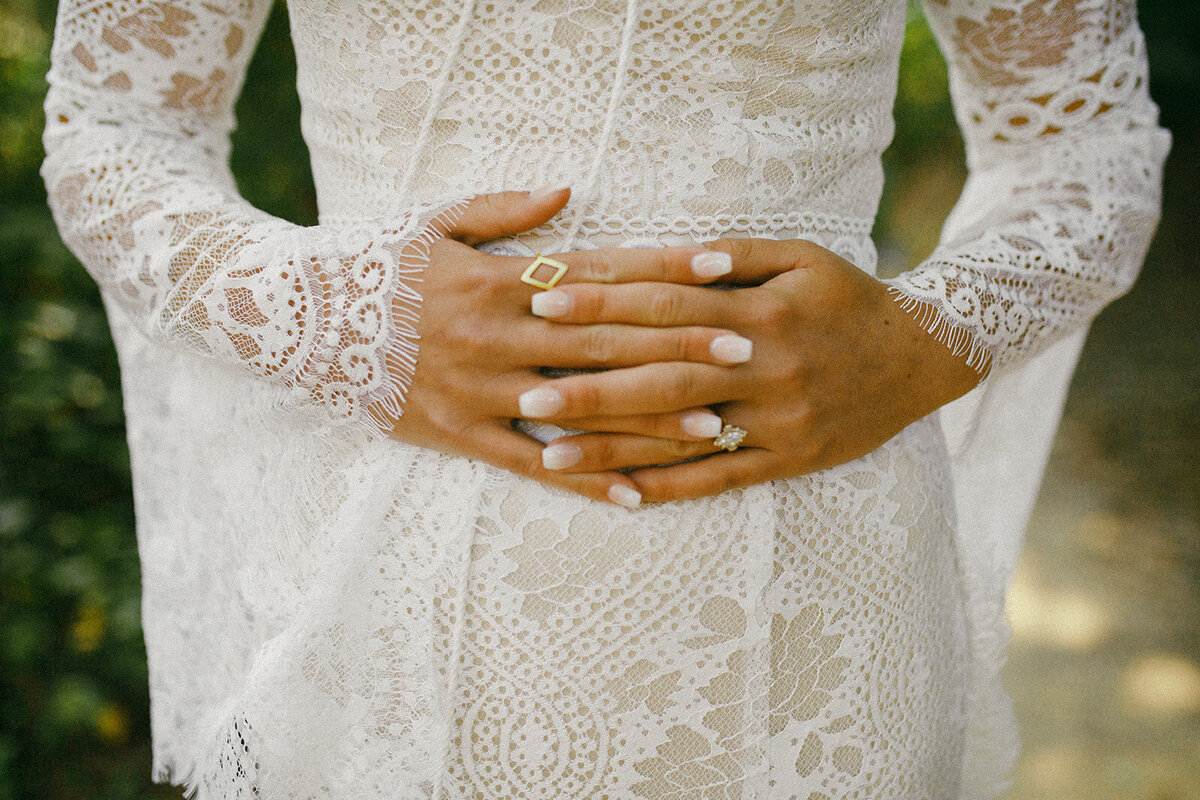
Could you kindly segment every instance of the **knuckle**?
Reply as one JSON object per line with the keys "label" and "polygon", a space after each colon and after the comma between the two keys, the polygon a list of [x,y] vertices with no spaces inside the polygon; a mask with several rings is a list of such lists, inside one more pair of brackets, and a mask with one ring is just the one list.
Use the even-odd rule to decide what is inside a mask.
{"label": "knuckle", "polygon": [[594,381],[587,380],[572,384],[571,389],[561,388],[568,407],[578,415],[591,415],[604,413],[602,406],[602,393],[599,386]]}
{"label": "knuckle", "polygon": [[478,362],[481,356],[491,356],[503,351],[506,333],[506,329],[486,324],[476,316],[457,320],[448,328],[446,340],[451,347],[456,363],[465,363]]}
{"label": "knuckle", "polygon": [[437,441],[455,443],[470,442],[474,440],[473,433],[474,426],[470,420],[464,419],[458,411],[456,404],[436,404],[428,410],[425,419],[430,435]]}
{"label": "knuckle", "polygon": [[460,266],[455,279],[458,291],[473,294],[486,293],[490,294],[493,286],[494,278],[493,271],[485,268],[479,263],[473,260],[467,264]]}
{"label": "knuckle", "polygon": [[804,386],[808,373],[805,363],[798,357],[789,352],[782,356],[772,359],[766,369],[766,376],[778,391],[792,393],[797,385]]}
{"label": "knuckle", "polygon": [[558,288],[569,293],[572,304],[568,317],[571,322],[583,324],[596,324],[611,321],[609,308],[610,302],[606,292],[602,288],[580,283],[565,287],[560,285]]}
{"label": "knuckle", "polygon": [[594,326],[587,329],[584,335],[583,350],[586,358],[591,362],[598,365],[608,365],[615,356],[616,348],[615,336],[611,330],[604,326]]}
{"label": "knuckle", "polygon": [[467,320],[460,317],[452,321],[443,328],[441,332],[442,338],[448,343],[455,347],[470,346],[475,340],[477,327]]}
{"label": "knuckle", "polygon": [[736,261],[748,261],[752,259],[754,255],[754,240],[749,238],[732,238],[727,239],[730,255]]}
{"label": "knuckle", "polygon": [[784,421],[787,429],[792,435],[803,443],[809,442],[815,430],[815,413],[810,405],[805,402],[799,402],[785,414]]}
{"label": "knuckle", "polygon": [[687,262],[675,256],[672,250],[664,248],[657,253],[649,264],[648,277],[652,274],[656,279],[670,281],[690,281],[695,279],[690,270],[690,258]]}
{"label": "knuckle", "polygon": [[695,378],[691,370],[683,369],[676,369],[671,374],[669,383],[668,392],[673,402],[687,405],[695,392]]}
{"label": "knuckle", "polygon": [[613,463],[617,455],[614,443],[608,437],[597,437],[588,443],[584,458],[588,464],[593,465],[605,466]]}
{"label": "knuckle", "polygon": [[789,304],[783,299],[771,292],[762,292],[752,307],[751,314],[754,326],[764,330],[773,331],[789,327],[792,321],[792,310]]}
{"label": "knuckle", "polygon": [[682,308],[680,295],[669,287],[660,287],[653,289],[649,299],[649,309],[654,322],[665,325],[672,324],[681,316]]}
{"label": "knuckle", "polygon": [[615,282],[618,272],[618,268],[612,255],[606,252],[597,252],[588,257],[587,266],[588,277],[595,282],[608,283]]}
{"label": "knuckle", "polygon": [[674,361],[711,360],[712,356],[710,348],[712,337],[695,330],[687,330],[672,336],[672,357]]}

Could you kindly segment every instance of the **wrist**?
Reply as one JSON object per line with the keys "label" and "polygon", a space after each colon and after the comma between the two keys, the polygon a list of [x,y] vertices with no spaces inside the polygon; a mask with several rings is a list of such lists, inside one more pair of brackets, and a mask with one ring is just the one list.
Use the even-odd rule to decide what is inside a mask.
{"label": "wrist", "polygon": [[898,354],[897,365],[903,372],[902,381],[910,390],[904,393],[909,405],[908,411],[913,420],[919,419],[967,393],[979,384],[990,366],[990,358],[979,359],[974,338],[970,332],[942,318],[934,307],[921,303],[893,290],[889,290],[889,323],[893,330]]}

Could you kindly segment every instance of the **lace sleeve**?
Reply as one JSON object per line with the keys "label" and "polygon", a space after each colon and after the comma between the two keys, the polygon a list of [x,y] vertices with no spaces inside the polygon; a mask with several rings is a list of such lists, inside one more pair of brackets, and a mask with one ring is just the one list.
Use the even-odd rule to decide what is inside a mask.
{"label": "lace sleeve", "polygon": [[1169,145],[1169,135],[1157,126],[1157,110],[1148,96],[1146,55],[1132,0],[925,0],[926,13],[948,61],[957,117],[966,142],[969,178],[933,255],[918,267],[889,281],[893,290],[930,331],[982,372],[1006,368],[1087,322],[1107,303],[1127,290],[1137,275],[1158,219],[1162,163]]}
{"label": "lace sleeve", "polygon": [[344,226],[299,227],[257,211],[239,196],[227,165],[233,103],[271,3],[267,0],[115,0],[107,3],[61,0],[48,79],[45,177],[51,206],[64,239],[100,285],[108,301],[126,308],[150,338],[206,355],[286,386],[289,402],[321,404],[334,418],[350,418],[379,430],[385,416],[398,417],[415,364],[420,297],[417,288],[430,244],[457,205],[414,206],[397,218]]}

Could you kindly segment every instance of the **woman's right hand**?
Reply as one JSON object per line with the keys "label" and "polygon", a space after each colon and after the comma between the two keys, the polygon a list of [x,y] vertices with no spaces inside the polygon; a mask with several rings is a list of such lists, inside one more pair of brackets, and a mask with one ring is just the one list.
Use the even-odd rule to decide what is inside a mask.
{"label": "woman's right hand", "polygon": [[[672,361],[733,365],[748,358],[748,342],[729,330],[701,327],[656,328],[625,325],[557,326],[530,313],[530,299],[538,290],[520,280],[530,258],[489,255],[474,249],[481,242],[529,231],[554,217],[568,201],[569,191],[565,188],[478,195],[431,247],[422,285],[419,359],[400,419],[387,419],[393,438],[435,450],[480,459],[499,467],[600,500],[631,507],[641,502],[634,482],[618,471],[567,474],[543,467],[541,442],[512,428],[512,420],[521,416],[517,397],[545,380],[538,368],[611,368]],[[711,282],[730,271],[729,257],[698,246],[646,249],[614,248],[553,254],[570,268],[562,281],[606,283],[653,281],[700,285]],[[720,418],[705,408],[670,413],[571,421],[581,430],[639,434],[682,443],[711,439],[720,429]]]}

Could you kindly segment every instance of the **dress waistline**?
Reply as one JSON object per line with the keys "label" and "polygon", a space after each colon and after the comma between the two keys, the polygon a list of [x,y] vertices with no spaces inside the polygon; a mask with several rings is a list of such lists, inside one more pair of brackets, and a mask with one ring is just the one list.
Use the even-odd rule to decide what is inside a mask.
{"label": "dress waistline", "polygon": [[[749,236],[766,236],[812,232],[828,233],[836,236],[865,237],[870,235],[874,220],[868,217],[825,214],[806,211],[794,211],[785,213],[654,216],[643,215],[627,217],[593,214],[583,216],[579,230],[584,238],[596,236],[614,236],[629,239],[649,239],[664,237],[712,238],[733,233]],[[320,223],[329,225],[358,224],[365,219],[383,216],[376,208],[361,214],[322,214]],[[540,227],[539,232],[552,236],[564,234],[569,224],[567,220],[554,219]]]}

